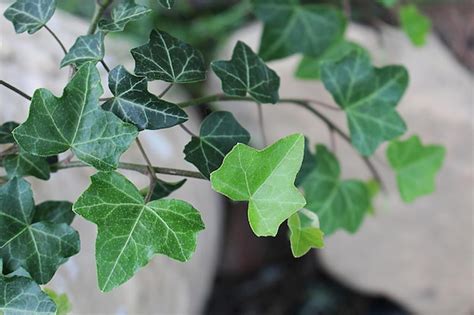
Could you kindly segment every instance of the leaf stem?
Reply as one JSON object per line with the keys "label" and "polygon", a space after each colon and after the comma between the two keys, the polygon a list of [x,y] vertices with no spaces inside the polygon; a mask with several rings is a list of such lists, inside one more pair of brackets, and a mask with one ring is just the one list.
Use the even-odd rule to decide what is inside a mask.
{"label": "leaf stem", "polygon": [[0,85],[2,85],[18,94],[28,100],[31,101],[32,97],[19,89],[8,83],[3,80],[0,80]]}
{"label": "leaf stem", "polygon": [[53,37],[60,46],[65,55],[67,54],[67,50],[62,42],[56,34],[45,24],[44,27]]}
{"label": "leaf stem", "polygon": [[149,189],[147,194],[145,198],[145,203],[149,202],[152,196],[154,188],[156,184],[157,178],[152,164],[145,150],[143,145],[138,137],[135,140],[140,151],[146,162],[146,164],[148,171],[148,175],[150,179]]}
{"label": "leaf stem", "polygon": [[180,124],[179,126],[187,133],[192,137],[194,137],[198,138],[199,137],[195,134],[189,129],[185,126],[183,125],[185,124]]}
{"label": "leaf stem", "polygon": [[87,34],[89,35],[94,34],[97,28],[100,19],[108,7],[112,4],[114,0],[106,0],[102,3],[100,3],[100,0],[97,0],[96,7],[93,18],[92,19]]}
{"label": "leaf stem", "polygon": [[258,114],[258,118],[260,129],[261,134],[263,143],[266,148],[268,142],[267,141],[266,132],[265,134],[264,118],[262,105],[261,103],[257,103]]}
{"label": "leaf stem", "polygon": [[158,98],[160,98],[164,97],[167,92],[173,87],[173,83],[171,83],[159,94]]}
{"label": "leaf stem", "polygon": [[110,71],[110,69],[103,59],[101,59],[100,62],[108,74]]}

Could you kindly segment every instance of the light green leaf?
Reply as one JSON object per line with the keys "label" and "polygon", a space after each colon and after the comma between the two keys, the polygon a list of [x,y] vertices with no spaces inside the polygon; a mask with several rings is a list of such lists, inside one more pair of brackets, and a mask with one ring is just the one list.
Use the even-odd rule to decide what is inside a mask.
{"label": "light green leaf", "polygon": [[238,143],[242,143],[247,144],[250,139],[250,134],[238,122],[230,112],[221,111],[214,112],[208,116],[202,123],[199,137],[192,137],[192,141],[188,143],[184,149],[185,159],[186,160],[196,166],[203,175],[208,179],[213,171],[220,167],[227,153],[231,151],[234,146]]}
{"label": "light green leaf", "polygon": [[375,208],[373,202],[375,198],[379,193],[381,189],[379,182],[378,182],[375,180],[372,179],[366,182],[366,184],[367,188],[369,192],[370,200],[370,204],[367,212],[373,215],[375,214]]}
{"label": "light green leaf", "polygon": [[99,287],[102,291],[109,291],[127,281],[136,273],[138,269],[146,265],[154,254],[160,253],[180,261],[187,261],[195,250],[197,233],[204,228],[199,212],[186,202],[179,200],[171,200],[163,199],[150,202],[146,204],[143,197],[135,186],[122,175],[114,172],[99,172],[92,177],[92,183],[73,206],[74,211],[98,226],[98,233],[96,243],[96,256]]}
{"label": "light green leaf", "polygon": [[173,0],[158,0],[160,4],[164,7],[168,9],[171,9],[173,6],[175,1]]}
{"label": "light green leaf", "polygon": [[141,5],[137,5],[134,0],[122,0],[113,8],[110,19],[102,19],[98,25],[99,29],[105,32],[118,32],[123,31],[127,23],[137,20],[148,14],[152,12],[152,10],[146,7]]}
{"label": "light green leaf", "polygon": [[419,11],[415,5],[409,4],[400,7],[399,15],[402,28],[409,37],[412,43],[416,46],[423,46],[426,42],[426,38],[431,28],[431,21]]}
{"label": "light green leaf", "polygon": [[418,136],[413,136],[404,141],[392,141],[387,148],[387,157],[391,167],[395,170],[399,190],[403,200],[406,202],[411,202],[420,196],[432,193],[435,189],[435,177],[443,163],[446,152],[444,146],[434,145],[430,145],[424,146],[421,142]]}
{"label": "light green leaf", "polygon": [[19,124],[15,122],[11,121],[10,122],[6,122],[0,126],[0,144],[15,143],[14,136],[13,138],[12,132]]}
{"label": "light green leaf", "polygon": [[279,98],[278,92],[280,84],[280,79],[274,71],[265,65],[262,59],[257,55],[244,43],[239,41],[235,46],[231,61],[214,61],[211,65],[213,70],[222,82],[222,89],[227,95],[238,96],[245,96],[248,94],[258,102],[263,103],[276,103]]}
{"label": "light green leaf", "polygon": [[255,12],[258,18],[264,22],[264,29],[262,37],[259,55],[265,60],[270,60],[283,58],[296,53],[302,53],[309,56],[318,56],[334,43],[342,39],[346,26],[346,21],[341,11],[334,8],[321,5],[311,4],[303,4],[298,0],[253,0]]}
{"label": "light green leaf", "polygon": [[13,131],[14,136],[21,148],[34,155],[45,156],[55,155],[71,149],[80,160],[101,170],[111,170],[117,167],[120,155],[128,148],[137,135],[136,127],[123,122],[112,113],[102,110],[99,106],[99,97],[102,93],[99,72],[92,63],[87,63],[80,67],[65,89],[62,97],[56,97],[49,91],[45,89],[39,89],[34,93],[28,118],[25,122]]}
{"label": "light green leaf", "polygon": [[0,256],[7,271],[14,271],[21,267],[25,269],[37,283],[42,284],[49,282],[60,265],[66,262],[68,258],[78,253],[80,247],[79,236],[77,232],[67,224],[63,223],[59,224],[46,221],[34,221],[35,211],[33,197],[30,184],[22,179],[14,178],[0,187],[0,231]]}
{"label": "light green leaf", "polygon": [[4,16],[13,23],[16,33],[22,33],[26,31],[30,34],[35,33],[45,25],[53,15],[56,7],[56,0],[17,0],[4,12]]}
{"label": "light green leaf", "polygon": [[372,67],[369,57],[364,51],[358,50],[347,55],[339,61],[323,63],[321,70],[322,81],[340,107],[346,112],[351,136],[352,144],[362,154],[367,156],[372,154],[383,141],[390,140],[403,134],[406,130],[406,126],[402,119],[395,109],[405,91],[408,84],[408,74],[405,68],[401,66],[388,66],[381,68]]}
{"label": "light green leaf", "polygon": [[62,60],[60,66],[63,67],[72,64],[76,66],[80,66],[87,62],[97,62],[103,59],[105,54],[104,45],[104,33],[99,31],[97,33],[90,35],[79,36],[73,45],[69,50]]}
{"label": "light green leaf", "polygon": [[57,309],[55,303],[41,290],[40,286],[31,279],[26,277],[16,276],[7,277],[0,275],[0,296],[0,314],[5,315],[35,314],[36,315],[55,315]]}
{"label": "light green leaf", "polygon": [[317,145],[316,154],[316,167],[305,179],[301,186],[304,192],[307,203],[306,208],[314,212],[318,215],[321,225],[321,229],[326,235],[330,235],[340,228],[344,229],[351,233],[356,232],[361,224],[370,206],[370,194],[365,183],[358,180],[340,180],[340,166],[335,156],[323,145]]}
{"label": "light green leaf", "polygon": [[109,73],[109,87],[114,97],[103,104],[102,108],[112,112],[124,121],[134,124],[139,130],[148,129],[157,129],[168,128],[186,121],[188,117],[184,111],[176,105],[163,100],[148,92],[147,87],[147,80],[142,77],[136,77],[131,74],[122,66],[118,66]]}
{"label": "light green leaf", "polygon": [[150,35],[150,39],[148,43],[131,50],[132,55],[135,60],[135,73],[140,76],[145,76],[149,81],[156,80],[161,80],[174,83],[191,83],[205,80],[206,76],[206,70],[203,57],[200,52],[189,45],[163,31],[153,30]]}
{"label": "light green leaf", "polygon": [[151,196],[150,201],[161,199],[168,196],[173,192],[177,190],[183,186],[186,181],[186,179],[181,180],[177,182],[171,182],[173,183],[168,182],[158,179],[155,184],[152,195]]}
{"label": "light green leaf", "polygon": [[354,43],[343,40],[332,45],[326,50],[317,56],[304,56],[298,66],[297,70],[295,74],[297,78],[304,79],[319,80],[321,75],[321,67],[322,63],[329,61],[337,61],[341,59],[346,55],[351,52],[358,49],[362,49],[360,46]]}
{"label": "light green leaf", "polygon": [[249,201],[248,214],[249,222],[252,229],[257,236],[275,236],[280,225],[293,214],[305,206],[305,200],[294,184],[296,176],[301,166],[304,152],[304,137],[300,134],[295,134],[281,139],[272,145],[263,150],[256,150],[244,144],[237,144],[225,158],[222,166],[211,174],[211,181],[213,189],[235,201]]}
{"label": "light green leaf", "polygon": [[34,214],[33,221],[36,222],[44,221],[57,224],[65,223],[69,225],[71,224],[74,218],[75,214],[72,210],[72,203],[65,201],[46,201],[36,206]]}
{"label": "light green leaf", "polygon": [[318,217],[315,213],[305,209],[301,209],[300,211],[292,215],[288,220],[288,225],[290,232],[290,239],[291,249],[294,257],[300,257],[304,255],[312,248],[324,248],[324,233],[320,230]]}
{"label": "light green leaf", "polygon": [[53,290],[45,287],[44,291],[54,302],[55,303],[57,308],[56,313],[56,315],[67,315],[72,310],[72,306],[67,295],[63,293],[64,294],[58,294]]}
{"label": "light green leaf", "polygon": [[3,161],[3,165],[7,173],[9,178],[16,177],[34,176],[40,179],[47,180],[50,178],[50,167],[48,161],[44,157],[40,157],[29,154],[23,151],[22,150],[19,154],[11,155],[5,157]]}

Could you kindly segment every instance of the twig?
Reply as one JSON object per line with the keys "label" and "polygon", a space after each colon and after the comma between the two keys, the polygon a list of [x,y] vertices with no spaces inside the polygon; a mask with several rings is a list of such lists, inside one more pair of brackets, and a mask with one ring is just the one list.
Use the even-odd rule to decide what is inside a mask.
{"label": "twig", "polygon": [[164,97],[167,92],[173,87],[173,83],[170,83],[163,91],[163,92],[159,94],[158,98],[160,98]]}
{"label": "twig", "polygon": [[24,92],[8,83],[3,80],[0,80],[0,85],[2,85],[18,94],[28,100],[31,101],[32,97]]}

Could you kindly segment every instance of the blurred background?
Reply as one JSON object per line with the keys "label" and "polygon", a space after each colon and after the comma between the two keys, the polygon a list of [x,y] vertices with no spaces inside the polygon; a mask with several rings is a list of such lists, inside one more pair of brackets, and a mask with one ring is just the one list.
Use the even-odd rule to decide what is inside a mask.
{"label": "blurred background", "polygon": [[[411,77],[410,87],[399,108],[410,129],[408,135],[418,133],[429,143],[440,143],[447,147],[448,156],[437,182],[438,191],[407,206],[399,200],[392,174],[383,162],[376,163],[389,187],[389,192],[378,197],[376,214],[368,219],[356,235],[339,232],[327,239],[325,248],[296,259],[291,255],[286,228],[283,224],[277,238],[256,238],[247,224],[246,205],[221,199],[202,183],[190,180],[179,197],[189,201],[203,212],[208,231],[199,239],[198,251],[189,264],[183,265],[158,257],[126,285],[109,294],[99,293],[95,280],[95,263],[93,259],[95,227],[79,218],[74,222],[81,234],[83,251],[67,263],[49,286],[69,295],[75,314],[267,314],[271,315],[302,314],[474,314],[473,265],[473,181],[474,25],[474,3],[470,1],[417,1],[417,6],[432,22],[432,31],[425,46],[416,48],[400,30],[396,12],[376,1],[350,0],[351,22],[347,36],[368,49],[375,63],[380,65],[398,63],[407,66]],[[124,64],[132,71],[133,63],[129,49],[147,42],[151,28],[159,28],[199,48],[208,62],[217,59],[229,59],[235,41],[242,40],[257,50],[262,27],[254,18],[248,1],[226,0],[177,0],[174,10],[165,10],[153,0],[140,2],[154,9],[152,14],[128,25],[124,33],[111,34],[106,45],[106,61],[111,66]],[[60,51],[44,31],[34,35],[15,35],[10,24],[3,17],[1,22],[0,75],[31,95],[35,88],[46,87],[60,95],[67,79],[67,69],[59,70]],[[313,142],[330,142],[325,126],[289,108],[265,108],[266,129],[270,142],[293,131],[304,131]],[[94,0],[58,0],[60,11],[55,14],[50,26],[70,48],[76,36],[85,33],[95,6]],[[144,141],[158,165],[193,168],[183,160],[182,149],[190,137],[178,129],[146,133]],[[333,102],[319,81],[303,81],[293,78],[300,56],[270,63],[282,79],[281,96],[312,97]],[[88,183],[89,171],[77,170],[64,175],[56,173],[50,183],[34,181],[36,200],[67,197],[73,201]],[[0,92],[0,122],[25,119],[28,110],[23,100],[3,88]],[[219,81],[210,74],[209,81],[173,89],[169,99],[184,100],[214,93],[220,90]],[[256,109],[249,105],[230,104],[218,107],[234,112],[238,120],[254,135],[254,144],[260,147]],[[349,148],[341,142],[337,144],[337,153],[342,164],[344,176],[368,178],[368,174]],[[201,120],[210,112],[204,107],[190,113],[192,120],[190,127],[197,132]],[[133,148],[124,158],[137,162],[140,158]],[[345,1],[311,1],[341,6]],[[0,1],[2,12],[12,1]],[[333,117],[342,126],[346,126],[343,117]],[[163,87],[155,83],[150,89],[160,91]],[[135,178],[136,183],[146,185],[144,179]],[[69,179],[72,175],[77,179],[73,184]],[[384,157],[382,148],[377,154]]]}

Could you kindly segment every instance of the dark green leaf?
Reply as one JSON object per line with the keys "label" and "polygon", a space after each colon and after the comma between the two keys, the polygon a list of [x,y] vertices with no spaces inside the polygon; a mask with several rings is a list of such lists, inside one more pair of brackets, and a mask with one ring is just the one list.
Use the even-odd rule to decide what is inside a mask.
{"label": "dark green leaf", "polygon": [[17,0],[4,12],[4,16],[13,23],[16,33],[22,33],[26,31],[30,34],[35,33],[45,25],[53,15],[56,7],[56,0]]}
{"label": "dark green leaf", "polygon": [[22,151],[19,154],[11,155],[5,157],[3,161],[3,165],[9,177],[19,177],[32,176],[36,177],[40,179],[47,180],[50,178],[50,168],[49,164],[45,158],[32,155]]}
{"label": "dark green leaf", "polygon": [[11,121],[5,123],[0,126],[0,144],[14,143],[15,141],[12,132],[19,124],[15,122]]}
{"label": "dark green leaf", "polygon": [[60,66],[63,67],[72,64],[76,66],[80,66],[87,62],[97,62],[103,59],[105,54],[104,45],[104,32],[98,32],[91,35],[86,35],[78,37],[76,41],[62,60]]}
{"label": "dark green leaf", "polygon": [[5,268],[11,272],[21,267],[25,269],[38,284],[45,284],[50,280],[60,265],[66,262],[68,258],[78,253],[80,247],[79,234],[66,223],[59,224],[45,221],[34,222],[35,210],[30,184],[22,179],[14,178],[0,187],[0,231],[0,257],[3,261]]}
{"label": "dark green leaf", "polygon": [[136,127],[123,122],[112,113],[102,110],[99,106],[99,97],[102,93],[99,72],[92,63],[87,63],[80,67],[65,89],[62,97],[58,98],[46,89],[39,89],[34,94],[31,105],[28,119],[13,132],[15,138],[20,146],[26,151],[34,155],[45,156],[55,155],[66,151],[71,148],[80,160],[99,169],[108,170],[116,168],[120,156],[130,145],[137,135]]}
{"label": "dark green leaf", "polygon": [[423,146],[418,136],[413,136],[404,141],[395,141],[391,142],[387,149],[387,157],[391,166],[396,171],[398,187],[403,200],[407,202],[411,202],[420,196],[432,193],[435,189],[435,177],[443,163],[446,151],[444,147],[437,145],[431,145]]}
{"label": "dark green leaf", "polygon": [[192,137],[192,140],[186,146],[184,150],[185,160],[195,165],[204,176],[208,179],[213,171],[220,167],[225,156],[238,143],[242,143],[247,144],[250,139],[250,134],[238,122],[230,112],[221,111],[219,112],[214,112],[208,116],[202,123],[199,137]]}
{"label": "dark green leaf", "polygon": [[346,21],[341,11],[334,8],[312,4],[303,4],[298,0],[253,0],[256,16],[265,23],[259,55],[265,60],[279,59],[297,53],[302,53],[309,56],[318,56],[334,43],[341,40],[346,27]]}
{"label": "dark green leaf", "polygon": [[99,288],[104,291],[109,291],[127,281],[142,267],[148,263],[154,254],[160,253],[180,261],[187,261],[195,250],[197,233],[204,228],[199,212],[186,202],[179,200],[160,199],[146,204],[143,197],[135,186],[122,175],[112,172],[99,172],[92,177],[92,183],[74,205],[74,211],[98,226],[98,233],[96,243],[96,254]]}
{"label": "dark green leaf", "polygon": [[279,140],[265,149],[260,151],[243,144],[237,144],[225,158],[220,168],[211,174],[211,181],[213,189],[235,201],[249,201],[248,212],[249,223],[256,236],[276,236],[279,226],[293,214],[305,206],[305,200],[294,184],[296,176],[301,167],[304,151],[304,137],[300,134],[295,134]]}
{"label": "dark green leaf", "polygon": [[7,277],[0,275],[0,296],[0,314],[5,315],[35,314],[36,315],[56,315],[56,304],[41,290],[40,286],[31,279],[26,277],[16,276]]}
{"label": "dark green leaf", "polygon": [[168,9],[171,9],[173,6],[175,1],[173,0],[158,0],[160,4],[164,7]]}
{"label": "dark green leaf", "polygon": [[145,76],[149,81],[154,80],[161,80],[174,83],[191,83],[205,80],[206,76],[206,71],[203,58],[200,52],[189,45],[163,31],[153,30],[150,35],[150,39],[148,43],[142,46],[132,49],[131,52],[136,64],[135,69],[135,73],[140,76]]}
{"label": "dark green leaf", "polygon": [[231,61],[214,61],[211,65],[213,70],[221,80],[223,90],[226,94],[234,96],[245,96],[248,94],[258,102],[263,103],[276,103],[279,98],[278,92],[280,84],[280,79],[274,71],[265,65],[262,59],[257,55],[244,43],[239,41],[235,46]]}
{"label": "dark green leaf", "polygon": [[320,230],[318,217],[315,213],[306,209],[302,209],[291,216],[288,220],[288,225],[290,232],[290,237],[291,249],[294,257],[300,257],[304,255],[312,248],[324,248],[324,238],[323,240],[324,233]]}
{"label": "dark green leaf", "polygon": [[304,180],[311,172],[314,169],[315,165],[315,156],[310,150],[309,140],[305,137],[305,144],[304,155],[302,165],[296,177],[295,184],[298,188]]}
{"label": "dark green leaf", "polygon": [[323,145],[317,145],[316,158],[317,163],[315,169],[307,176],[302,185],[307,203],[306,208],[316,213],[319,217],[321,229],[326,235],[330,235],[338,229],[342,228],[352,233],[356,232],[363,220],[370,206],[370,194],[365,183],[357,180],[341,180],[339,163],[334,155]]}
{"label": "dark green leaf", "polygon": [[431,26],[431,21],[419,11],[415,5],[409,4],[401,7],[399,12],[401,25],[406,34],[408,35],[412,43],[416,46],[423,46],[426,42],[426,38],[429,33]]}
{"label": "dark green leaf", "polygon": [[371,155],[383,141],[390,140],[403,134],[406,130],[406,126],[402,119],[395,109],[405,91],[408,84],[408,74],[405,68],[398,66],[388,66],[381,68],[372,67],[369,57],[364,51],[358,50],[347,55],[339,61],[322,63],[322,81],[340,107],[346,112],[351,136],[352,143],[362,155]]}
{"label": "dark green leaf", "polygon": [[33,222],[39,222],[44,221],[57,224],[65,223],[69,225],[71,224],[74,218],[75,214],[72,210],[72,203],[65,201],[46,201],[36,206],[36,208],[34,213]]}
{"label": "dark green leaf", "polygon": [[141,5],[137,5],[134,0],[122,0],[113,8],[110,19],[102,19],[98,25],[99,29],[105,32],[118,32],[123,31],[127,23],[137,20],[153,11],[146,7]]}
{"label": "dark green leaf", "polygon": [[122,66],[118,66],[109,73],[109,87],[114,96],[101,107],[112,112],[125,121],[134,124],[139,130],[148,129],[157,129],[168,128],[186,121],[188,117],[184,111],[176,105],[165,101],[148,92],[147,87],[147,79],[138,77],[132,75]]}
{"label": "dark green leaf", "polygon": [[176,182],[171,182],[173,183],[168,182],[158,179],[156,181],[150,201],[161,199],[168,196],[173,192],[181,188],[186,181],[186,179]]}

